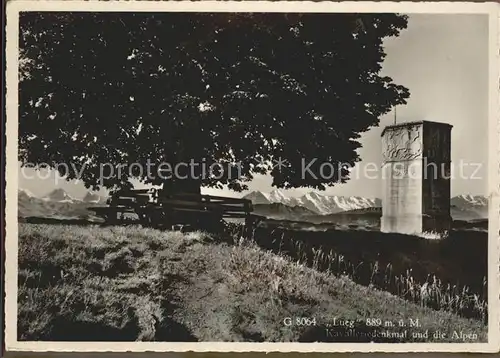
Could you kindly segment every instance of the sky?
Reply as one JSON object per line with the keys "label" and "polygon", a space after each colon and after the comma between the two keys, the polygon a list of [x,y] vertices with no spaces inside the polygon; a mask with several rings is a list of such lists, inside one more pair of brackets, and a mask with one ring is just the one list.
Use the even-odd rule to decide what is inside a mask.
{"label": "sky", "polygon": [[[396,119],[397,123],[426,120],[452,124],[452,165],[457,169],[451,174],[457,173],[451,183],[452,196],[462,194],[487,195],[488,131],[488,19],[486,15],[433,15],[420,14],[409,16],[408,27],[396,38],[389,38],[384,45],[387,56],[383,64],[382,74],[392,77],[394,82],[409,88],[410,96],[407,104],[396,108]],[[374,163],[378,168],[382,160],[381,132],[385,126],[394,124],[394,112],[382,117],[379,125],[362,134],[360,141],[363,147],[358,150],[361,161],[354,169],[348,182],[326,189],[323,194],[373,198],[381,196],[382,184],[379,174],[367,177],[362,174],[368,163]],[[31,169],[22,169],[18,166],[19,187],[28,190],[38,196],[42,196],[56,188],[62,188],[72,196],[78,198],[83,197],[87,191],[81,182],[68,182],[47,171],[36,173]],[[271,177],[257,176],[249,185],[249,191],[237,193],[226,190],[204,189],[204,193],[214,195],[239,196],[253,190],[269,192],[275,189],[271,185]],[[310,192],[310,187],[283,191],[288,196],[298,196]],[[459,166],[464,175],[458,175]]]}

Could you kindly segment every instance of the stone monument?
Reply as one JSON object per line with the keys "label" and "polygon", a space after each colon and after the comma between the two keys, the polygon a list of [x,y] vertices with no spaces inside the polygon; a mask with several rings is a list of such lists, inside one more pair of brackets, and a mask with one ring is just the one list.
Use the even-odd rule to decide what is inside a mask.
{"label": "stone monument", "polygon": [[451,125],[443,123],[425,121],[404,123],[387,126],[382,133],[382,140],[383,162],[382,166],[383,182],[381,231],[409,234],[418,234],[424,232],[444,232],[451,227],[450,205]]}

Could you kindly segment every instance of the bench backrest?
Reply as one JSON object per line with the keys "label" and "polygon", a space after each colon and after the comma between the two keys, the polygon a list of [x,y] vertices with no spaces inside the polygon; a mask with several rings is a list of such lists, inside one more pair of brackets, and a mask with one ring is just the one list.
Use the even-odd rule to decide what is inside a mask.
{"label": "bench backrest", "polygon": [[175,209],[195,209],[220,211],[226,213],[251,213],[253,210],[252,202],[247,199],[205,195],[189,193],[163,194],[160,191],[148,189],[135,189],[133,190],[121,191],[114,194],[110,201],[110,205],[145,205],[152,203]]}

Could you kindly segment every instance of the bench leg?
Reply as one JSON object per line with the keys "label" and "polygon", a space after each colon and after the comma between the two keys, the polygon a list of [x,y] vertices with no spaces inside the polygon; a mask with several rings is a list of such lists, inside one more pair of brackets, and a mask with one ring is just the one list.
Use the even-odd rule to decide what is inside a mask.
{"label": "bench leg", "polygon": [[211,233],[218,233],[222,232],[223,227],[222,222],[222,213],[216,212],[212,213],[203,213],[195,220],[195,224],[199,229],[204,230]]}
{"label": "bench leg", "polygon": [[115,212],[116,213],[109,213],[107,214],[105,219],[105,223],[112,225],[114,225],[118,222],[117,215],[119,215]]}

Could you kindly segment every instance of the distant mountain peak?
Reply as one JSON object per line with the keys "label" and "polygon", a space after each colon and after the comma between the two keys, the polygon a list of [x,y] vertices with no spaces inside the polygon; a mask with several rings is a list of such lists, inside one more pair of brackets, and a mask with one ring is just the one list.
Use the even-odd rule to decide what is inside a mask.
{"label": "distant mountain peak", "polygon": [[260,191],[253,191],[243,197],[245,199],[251,200],[253,204],[267,204],[271,203],[270,199],[268,195]]}
{"label": "distant mountain peak", "polygon": [[451,198],[451,205],[457,207],[466,207],[464,206],[473,207],[480,207],[487,206],[488,204],[488,197],[481,195],[461,194]]}
{"label": "distant mountain peak", "polygon": [[274,203],[279,203],[286,202],[289,198],[284,194],[282,190],[278,189],[274,189],[274,190],[270,192],[268,196],[267,196],[270,201]]}
{"label": "distant mountain peak", "polygon": [[313,191],[310,191],[303,196],[316,197],[320,197],[325,196],[324,194],[320,193],[317,191],[311,190]]}
{"label": "distant mountain peak", "polygon": [[68,194],[64,189],[60,188],[56,188],[42,198],[42,199],[47,201],[64,202],[73,202],[76,200]]}
{"label": "distant mountain peak", "polygon": [[22,199],[29,200],[36,197],[32,192],[26,189],[19,189],[18,192],[18,198]]}
{"label": "distant mountain peak", "polygon": [[102,201],[103,199],[100,195],[96,193],[91,191],[87,191],[85,195],[82,200],[87,203],[98,203]]}
{"label": "distant mountain peak", "polygon": [[35,196],[32,192],[27,189],[22,189],[21,187],[18,191],[18,194],[23,194],[24,196],[24,194],[30,197],[35,197]]}

